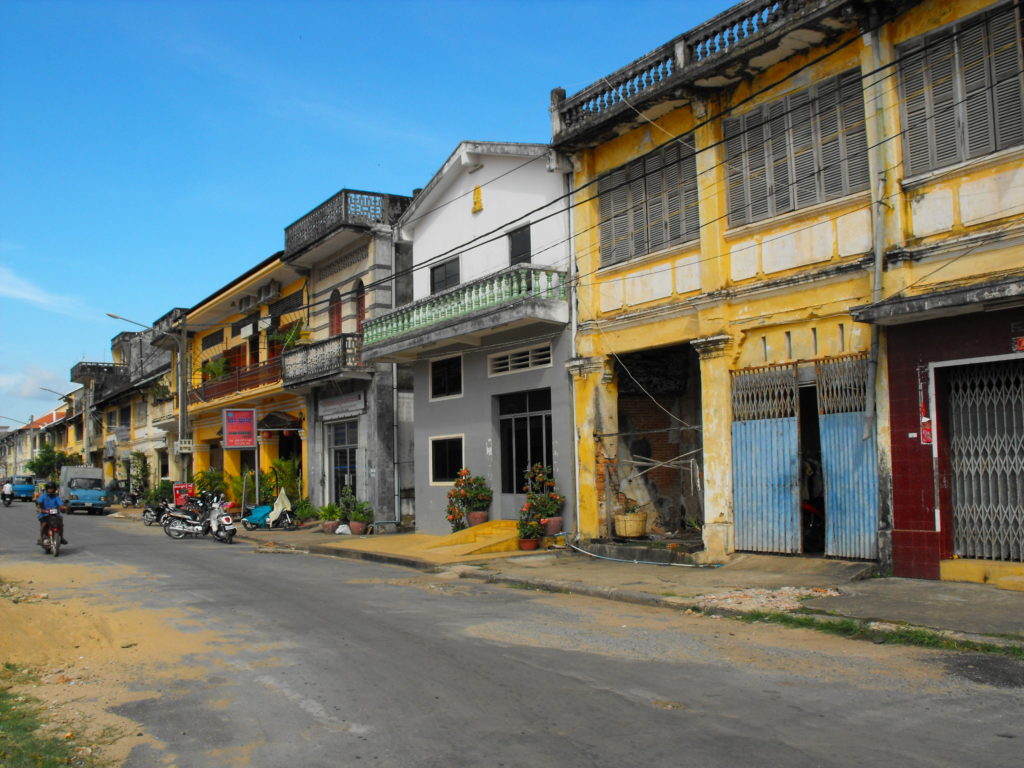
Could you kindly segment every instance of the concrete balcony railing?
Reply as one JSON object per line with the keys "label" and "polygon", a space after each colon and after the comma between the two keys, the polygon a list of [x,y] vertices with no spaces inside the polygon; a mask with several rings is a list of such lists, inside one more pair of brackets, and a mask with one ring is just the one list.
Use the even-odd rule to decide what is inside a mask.
{"label": "concrete balcony railing", "polygon": [[151,423],[158,424],[172,422],[176,419],[176,411],[174,399],[169,399],[153,403],[150,408],[150,415]]}
{"label": "concrete balcony railing", "polygon": [[739,80],[736,72],[759,71],[800,49],[786,40],[789,35],[810,40],[820,40],[854,25],[846,0],[748,0],[738,4],[569,97],[560,88],[552,91],[552,142],[556,147],[571,146],[582,137],[625,116],[635,117],[636,111],[664,99],[679,99],[679,88],[695,85],[704,88],[728,87]]}
{"label": "concrete balcony railing", "polygon": [[369,226],[375,224],[393,224],[409,204],[410,198],[355,190],[344,189],[290,225],[285,228],[285,256],[289,256],[340,228],[348,226]]}
{"label": "concrete balcony railing", "polygon": [[[545,267],[522,265],[507,269],[404,306],[366,322],[364,329],[364,355],[369,356],[372,345],[380,345],[407,334],[422,334],[439,327],[479,313],[534,300],[565,303],[568,289],[565,272]],[[489,325],[485,318],[478,318],[477,328],[485,328]]]}
{"label": "concrete balcony railing", "polygon": [[209,380],[189,391],[189,404],[203,403],[232,395],[239,392],[269,384],[280,380],[282,371],[281,358],[277,358],[255,365],[239,368],[221,377]]}
{"label": "concrete balcony railing", "polygon": [[287,387],[333,376],[354,369],[361,370],[365,368],[361,358],[362,334],[342,334],[317,342],[301,345],[284,353],[283,358],[283,384]]}

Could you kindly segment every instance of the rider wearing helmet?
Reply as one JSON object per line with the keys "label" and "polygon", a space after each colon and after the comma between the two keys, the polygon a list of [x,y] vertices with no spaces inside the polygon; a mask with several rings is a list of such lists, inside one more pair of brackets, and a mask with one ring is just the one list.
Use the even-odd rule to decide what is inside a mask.
{"label": "rider wearing helmet", "polygon": [[40,523],[40,534],[38,544],[42,544],[46,526],[47,518],[52,515],[56,515],[57,527],[63,545],[68,543],[63,537],[63,519],[60,511],[65,504],[57,492],[57,487],[55,483],[49,481],[45,486],[44,492],[37,497],[36,504],[38,513],[37,517]]}

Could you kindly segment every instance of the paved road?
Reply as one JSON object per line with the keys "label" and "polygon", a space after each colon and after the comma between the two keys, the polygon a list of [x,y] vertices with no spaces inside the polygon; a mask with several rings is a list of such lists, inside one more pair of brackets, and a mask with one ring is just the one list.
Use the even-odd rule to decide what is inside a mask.
{"label": "paved road", "polygon": [[[997,766],[1018,765],[1024,738],[1022,668],[1011,662],[859,643],[808,632],[679,614],[657,609],[452,580],[383,565],[311,556],[255,554],[245,543],[228,547],[209,540],[174,541],[139,523],[79,516],[68,521],[70,544],[60,561],[92,565],[126,565],[146,575],[145,590],[135,581],[117,578],[103,585],[112,599],[126,605],[171,606],[187,611],[204,628],[222,632],[233,653],[187,660],[209,670],[122,710],[168,748],[136,748],[126,764],[133,767],[250,765],[268,768],[338,766],[722,766]],[[0,561],[45,560],[31,544],[32,528],[27,507],[0,510]],[[976,673],[988,664],[989,678]]]}

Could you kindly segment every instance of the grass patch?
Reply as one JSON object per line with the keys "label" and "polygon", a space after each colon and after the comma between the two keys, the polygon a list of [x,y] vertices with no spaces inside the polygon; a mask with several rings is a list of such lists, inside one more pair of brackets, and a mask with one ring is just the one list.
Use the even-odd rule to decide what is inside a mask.
{"label": "grass patch", "polygon": [[44,727],[46,722],[44,706],[37,700],[29,696],[12,692],[14,686],[33,682],[37,677],[30,671],[5,662],[0,673],[0,764],[6,768],[49,768],[59,766],[80,766],[84,768],[97,768],[103,764],[92,755],[78,755],[78,746],[74,739],[64,739],[60,735],[47,733]]}
{"label": "grass patch", "polygon": [[966,651],[1006,656],[1024,662],[1024,648],[1016,646],[1003,646],[991,643],[954,639],[930,630],[913,627],[898,627],[884,630],[871,628],[866,622],[849,619],[824,620],[802,615],[777,612],[754,611],[735,618],[746,623],[764,622],[795,628],[811,629],[847,638],[892,644],[961,652]]}

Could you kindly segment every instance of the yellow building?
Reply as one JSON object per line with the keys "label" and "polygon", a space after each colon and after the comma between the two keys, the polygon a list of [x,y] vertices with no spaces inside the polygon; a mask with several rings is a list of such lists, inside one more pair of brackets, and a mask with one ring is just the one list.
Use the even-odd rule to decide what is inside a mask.
{"label": "yellow building", "polygon": [[[625,505],[641,505],[651,524],[670,530],[700,527],[707,560],[719,560],[733,551],[812,553],[892,562],[894,546],[891,422],[885,336],[861,308],[951,283],[1020,276],[1022,259],[1008,232],[1020,215],[1020,18],[1010,4],[913,2],[874,7],[820,1],[757,6],[744,3],[691,30],[569,98],[560,89],[552,92],[553,146],[573,161],[578,321],[574,373],[579,463],[580,531],[594,537],[609,535],[614,513]],[[956,110],[983,122],[972,131],[946,125]]]}
{"label": "yellow building", "polygon": [[[305,336],[309,315],[305,276],[281,260],[281,252],[271,256],[181,314],[171,327],[188,334],[187,351],[183,369],[187,392],[187,420],[192,459],[192,475],[211,469],[224,471],[225,476],[239,478],[258,467],[266,473],[277,458],[299,460],[303,469],[303,489],[306,485],[306,411],[304,397],[284,390],[282,382],[282,354]],[[255,409],[258,432],[258,451],[225,448],[223,432],[224,410]],[[176,347],[173,336],[164,342]],[[163,423],[170,425],[170,418],[165,414]]]}

